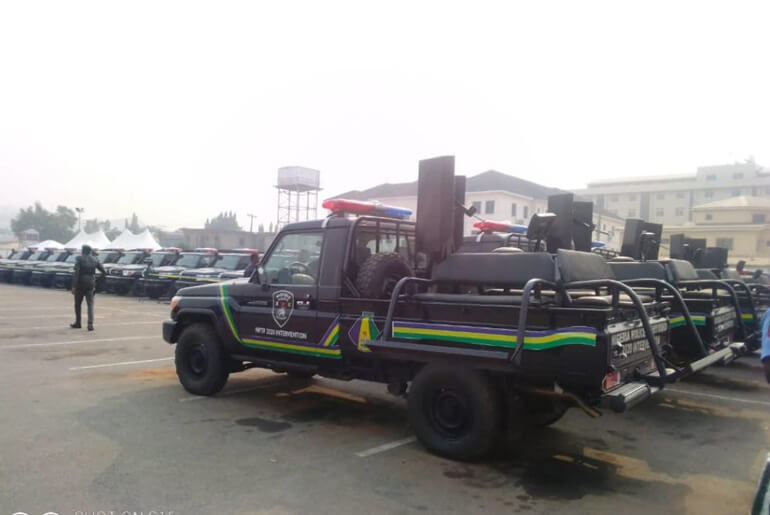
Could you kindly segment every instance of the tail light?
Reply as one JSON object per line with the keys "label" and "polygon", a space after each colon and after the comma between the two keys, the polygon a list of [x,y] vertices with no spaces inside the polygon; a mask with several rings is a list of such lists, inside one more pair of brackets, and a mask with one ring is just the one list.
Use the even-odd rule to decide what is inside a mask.
{"label": "tail light", "polygon": [[620,372],[616,370],[607,373],[604,378],[602,385],[602,389],[606,392],[611,390],[616,387],[620,384]]}

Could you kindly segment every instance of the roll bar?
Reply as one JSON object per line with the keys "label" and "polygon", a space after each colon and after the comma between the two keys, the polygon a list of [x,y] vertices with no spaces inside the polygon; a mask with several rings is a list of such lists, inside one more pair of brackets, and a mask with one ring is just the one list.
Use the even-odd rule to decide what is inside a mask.
{"label": "roll bar", "polygon": [[708,352],[703,342],[699,332],[695,326],[688,308],[679,290],[668,282],[660,279],[631,279],[631,280],[622,281],[630,286],[654,287],[656,291],[656,300],[660,300],[660,294],[662,290],[666,290],[672,294],[682,312],[686,322],[697,342],[703,357],[707,356]]}
{"label": "roll bar", "polygon": [[[508,361],[518,368],[521,364],[521,354],[524,347],[529,302],[533,292],[537,295],[543,285],[568,295],[567,289],[597,289],[605,287],[609,289],[612,295],[612,305],[617,307],[619,300],[619,294],[621,290],[629,296],[641,320],[647,341],[650,346],[660,379],[665,381],[667,374],[661,351],[657,344],[650,324],[649,317],[640,298],[632,288],[619,281],[607,279],[580,281],[561,284],[538,278],[531,278],[525,285],[523,290],[518,322],[516,347],[509,353]],[[397,303],[403,289],[408,283],[417,283],[428,286],[439,282],[435,280],[415,277],[404,277],[397,282],[392,293],[385,321],[385,326],[381,338],[386,340],[392,338],[392,327]]]}
{"label": "roll bar", "polygon": [[745,340],[749,336],[742,321],[742,311],[739,300],[734,288],[724,280],[718,280],[701,279],[697,280],[686,280],[678,282],[675,286],[679,287],[700,286],[714,289],[712,290],[722,289],[728,291],[732,300],[736,313],[738,324],[736,324],[740,329],[742,338]]}

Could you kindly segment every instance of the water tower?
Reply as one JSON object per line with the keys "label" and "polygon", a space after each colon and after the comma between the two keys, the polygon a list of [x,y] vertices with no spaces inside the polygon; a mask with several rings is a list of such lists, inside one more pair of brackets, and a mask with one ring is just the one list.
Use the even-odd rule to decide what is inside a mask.
{"label": "water tower", "polygon": [[277,215],[278,229],[289,223],[317,218],[317,202],[320,189],[320,171],[304,167],[294,166],[278,168],[278,179],[276,187],[278,192]]}

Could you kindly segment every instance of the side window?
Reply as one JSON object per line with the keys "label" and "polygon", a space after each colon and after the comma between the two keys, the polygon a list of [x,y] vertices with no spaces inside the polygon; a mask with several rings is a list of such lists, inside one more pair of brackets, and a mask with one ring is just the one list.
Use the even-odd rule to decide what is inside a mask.
{"label": "side window", "polygon": [[398,252],[404,259],[407,263],[411,263],[411,258],[413,254],[413,236],[402,233],[397,238],[395,232],[389,232],[384,230],[379,233],[379,238],[376,232],[370,230],[358,231],[356,236],[354,254],[356,265],[361,266],[372,254]]}
{"label": "side window", "polygon": [[276,284],[315,284],[317,281],[323,233],[319,231],[307,233],[289,233],[283,236],[273,248],[272,252],[262,264],[263,274],[262,276],[267,283]]}

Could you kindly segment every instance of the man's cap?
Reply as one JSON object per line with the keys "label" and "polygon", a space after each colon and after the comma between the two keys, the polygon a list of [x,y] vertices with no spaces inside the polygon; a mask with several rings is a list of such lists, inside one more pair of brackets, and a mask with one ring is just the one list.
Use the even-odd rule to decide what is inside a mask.
{"label": "man's cap", "polygon": [[85,253],[89,253],[92,251],[92,247],[90,245],[86,244],[85,244],[83,245],[82,246],[82,251]]}

